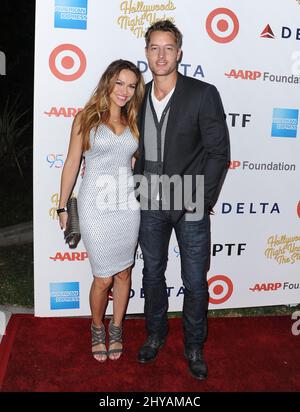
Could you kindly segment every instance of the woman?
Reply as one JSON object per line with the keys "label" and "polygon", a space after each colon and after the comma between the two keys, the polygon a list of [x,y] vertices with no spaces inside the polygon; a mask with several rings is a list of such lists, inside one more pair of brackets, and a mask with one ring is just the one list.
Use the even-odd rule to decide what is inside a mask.
{"label": "woman", "polygon": [[[136,116],[144,94],[144,81],[139,69],[131,62],[124,60],[118,60],[111,63],[104,73],[94,93],[83,109],[74,119],[67,158],[62,172],[59,210],[59,222],[62,229],[66,228],[67,217],[66,204],[76,180],[82,156],[85,160],[85,169],[78,196],[78,211],[82,238],[88,253],[93,275],[93,281],[90,292],[90,304],[92,316],[91,330],[92,334],[92,354],[97,361],[104,362],[108,357],[113,360],[119,359],[122,352],[122,323],[128,302],[131,282],[131,273],[137,241],[140,218],[139,207],[133,192],[132,161],[138,146],[138,132]],[[109,346],[107,351],[105,327],[103,323],[108,297],[108,291],[113,287],[113,316],[109,324]]]}

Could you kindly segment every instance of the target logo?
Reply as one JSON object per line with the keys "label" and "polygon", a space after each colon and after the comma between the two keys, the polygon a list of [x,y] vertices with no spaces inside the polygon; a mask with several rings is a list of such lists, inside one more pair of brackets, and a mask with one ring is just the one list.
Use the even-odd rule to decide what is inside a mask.
{"label": "target logo", "polygon": [[72,44],[61,44],[54,49],[50,55],[49,61],[49,65],[50,69],[54,76],[63,81],[73,81],[78,79],[85,72],[86,66],[86,58],[82,50],[78,47]]}
{"label": "target logo", "polygon": [[232,282],[227,276],[223,275],[216,275],[209,279],[208,283],[209,291],[210,299],[209,297],[209,302],[213,304],[219,304],[223,303],[228,300],[231,296],[233,292],[233,284]]}
{"label": "target logo", "polygon": [[297,205],[297,214],[300,219],[300,200]]}
{"label": "target logo", "polygon": [[206,29],[210,37],[215,41],[219,43],[226,43],[230,42],[237,36],[239,29],[239,22],[237,16],[230,10],[226,8],[217,8],[210,13],[207,18],[206,23]]}

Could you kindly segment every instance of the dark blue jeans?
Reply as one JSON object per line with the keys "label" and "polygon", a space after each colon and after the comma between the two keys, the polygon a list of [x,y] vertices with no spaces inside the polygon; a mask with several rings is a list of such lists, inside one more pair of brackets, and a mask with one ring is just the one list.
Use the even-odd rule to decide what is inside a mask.
{"label": "dark blue jeans", "polygon": [[143,285],[145,301],[145,316],[148,335],[157,335],[162,339],[168,334],[168,323],[167,319],[168,303],[165,274],[168,258],[168,248],[172,230],[174,227],[180,251],[181,263],[181,275],[184,287],[183,317],[184,337],[185,348],[202,347],[207,335],[207,320],[208,298],[207,272],[209,267],[210,255],[210,216],[206,213],[201,221],[186,221],[183,216],[176,224],[172,224],[169,211],[148,210],[141,212],[141,220],[139,240],[144,259],[143,280]]}

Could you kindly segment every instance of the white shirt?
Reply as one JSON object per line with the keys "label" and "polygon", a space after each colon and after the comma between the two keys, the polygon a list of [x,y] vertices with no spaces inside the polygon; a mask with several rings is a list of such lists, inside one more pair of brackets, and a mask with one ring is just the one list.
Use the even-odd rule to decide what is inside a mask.
{"label": "white shirt", "polygon": [[162,100],[158,100],[155,95],[154,90],[154,83],[152,86],[151,96],[153,104],[157,117],[158,121],[160,121],[161,117],[162,114],[165,108],[175,89],[175,86]]}

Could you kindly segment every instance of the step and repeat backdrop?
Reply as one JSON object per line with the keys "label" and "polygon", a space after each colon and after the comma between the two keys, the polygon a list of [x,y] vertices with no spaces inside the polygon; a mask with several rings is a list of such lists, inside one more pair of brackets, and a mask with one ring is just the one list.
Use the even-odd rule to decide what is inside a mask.
{"label": "step and repeat backdrop", "polygon": [[[212,259],[208,277],[210,296],[210,309],[218,309],[300,303],[299,271],[300,255],[300,192],[299,188],[300,154],[299,114],[300,104],[300,0],[273,0],[240,2],[227,0],[147,0],[143,1],[95,0],[36,0],[36,9],[34,140],[34,251],[35,273],[35,312],[37,316],[78,316],[90,314],[88,297],[92,276],[87,253],[82,240],[74,251],[65,245],[56,214],[59,198],[60,177],[67,153],[71,126],[75,115],[84,106],[108,64],[118,58],[131,60],[138,65],[148,82],[151,78],[144,52],[144,34],[149,25],[158,20],[167,18],[174,22],[183,33],[183,57],[178,69],[182,74],[215,84],[223,100],[231,141],[231,160],[226,180],[212,218]],[[184,291],[180,275],[180,254],[175,235],[170,242],[168,268],[166,272],[170,311],[181,311]],[[142,313],[144,304],[142,281],[143,256],[138,248],[133,274],[128,313]],[[80,174],[74,192],[76,196],[82,178]],[[107,313],[112,313],[111,295]]]}

